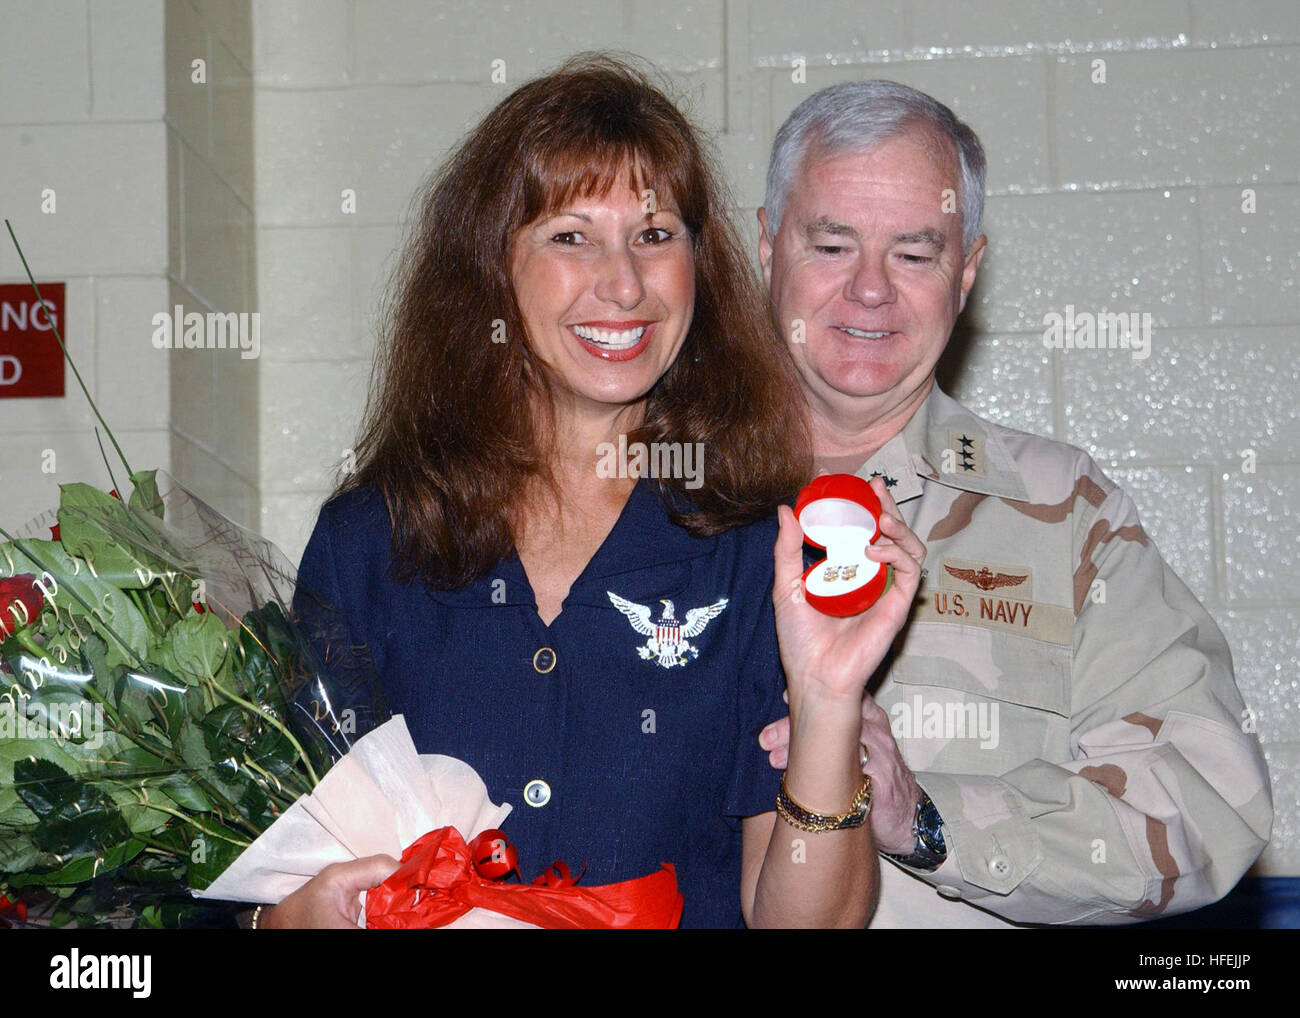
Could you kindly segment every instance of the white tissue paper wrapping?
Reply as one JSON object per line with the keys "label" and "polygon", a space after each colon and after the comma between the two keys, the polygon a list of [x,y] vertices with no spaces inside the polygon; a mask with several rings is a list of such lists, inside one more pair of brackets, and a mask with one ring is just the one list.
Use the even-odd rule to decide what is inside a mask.
{"label": "white tissue paper wrapping", "polygon": [[[510,804],[492,804],[483,780],[467,763],[445,755],[418,755],[401,714],[359,739],[351,750],[330,769],[313,792],[300,798],[204,891],[194,893],[198,898],[275,904],[302,886],[328,865],[382,853],[400,860],[403,850],[429,831],[453,825],[468,843],[484,830],[498,828],[511,811]],[[444,928],[538,928],[530,924],[477,907]],[[360,924],[365,924],[363,892]]]}

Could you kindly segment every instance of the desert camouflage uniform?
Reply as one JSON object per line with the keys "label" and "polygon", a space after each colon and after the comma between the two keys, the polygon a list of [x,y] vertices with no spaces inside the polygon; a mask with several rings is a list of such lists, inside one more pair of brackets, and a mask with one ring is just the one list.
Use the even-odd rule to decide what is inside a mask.
{"label": "desert camouflage uniform", "polygon": [[1260,853],[1269,835],[1273,809],[1267,770],[1220,631],[1143,531],[1133,502],[1080,449],[985,422],[936,388],[904,429],[858,472],[885,474],[906,521],[927,546],[926,574],[913,616],[872,692],[889,715],[904,759],[942,814],[949,859],[936,872],[922,874],[887,865],[876,925],[1002,925],[1002,919],[1030,923],[1125,923],[1194,909],[1224,896]]}

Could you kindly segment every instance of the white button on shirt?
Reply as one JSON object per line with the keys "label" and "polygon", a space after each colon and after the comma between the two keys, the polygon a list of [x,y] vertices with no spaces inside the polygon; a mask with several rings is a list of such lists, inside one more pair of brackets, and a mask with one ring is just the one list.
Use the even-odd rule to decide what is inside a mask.
{"label": "white button on shirt", "polygon": [[548,803],[551,797],[551,790],[547,782],[540,779],[534,779],[527,784],[524,789],[524,800],[531,806],[540,808]]}

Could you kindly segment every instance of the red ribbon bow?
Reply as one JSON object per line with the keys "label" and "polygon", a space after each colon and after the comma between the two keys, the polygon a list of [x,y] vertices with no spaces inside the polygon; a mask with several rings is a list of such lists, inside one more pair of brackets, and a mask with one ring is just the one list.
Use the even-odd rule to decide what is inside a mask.
{"label": "red ribbon bow", "polygon": [[366,893],[366,927],[386,929],[442,927],[477,907],[550,929],[674,929],[679,923],[683,904],[672,864],[663,863],[657,872],[637,879],[596,887],[579,888],[564,862],[556,862],[531,885],[507,884],[483,877],[475,871],[471,850],[455,827],[445,827],[427,833],[404,851],[399,868],[383,883]]}

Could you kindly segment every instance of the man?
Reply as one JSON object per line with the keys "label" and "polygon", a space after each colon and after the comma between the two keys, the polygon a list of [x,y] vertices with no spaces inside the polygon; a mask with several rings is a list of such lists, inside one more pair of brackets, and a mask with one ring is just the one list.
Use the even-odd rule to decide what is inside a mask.
{"label": "man", "polygon": [[[1272,806],[1267,770],[1232,676],[1230,653],[1216,625],[1163,561],[1139,523],[1133,502],[1081,450],[982,421],[935,387],[935,369],[987,249],[981,227],[985,162],[976,135],[933,98],[892,82],[845,83],[819,92],[797,107],[775,139],[760,227],[760,260],[780,329],[788,336],[808,400],[819,470],[882,477],[894,500],[885,509],[902,517],[927,546],[925,579],[908,626],[872,683],[864,711],[864,767],[876,787],[871,821],[877,846],[898,865],[884,865],[877,926],[993,926],[1020,923],[1125,923],[1194,909],[1226,894],[1261,851],[1271,830]],[[784,762],[784,721],[762,733],[776,766]]]}

